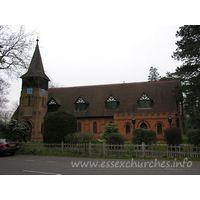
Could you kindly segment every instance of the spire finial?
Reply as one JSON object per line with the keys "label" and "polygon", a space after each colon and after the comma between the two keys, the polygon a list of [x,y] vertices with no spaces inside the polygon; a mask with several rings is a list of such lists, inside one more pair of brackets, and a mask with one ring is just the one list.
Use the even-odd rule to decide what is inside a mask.
{"label": "spire finial", "polygon": [[37,45],[39,41],[39,32],[36,32],[37,36],[36,43],[37,41]]}

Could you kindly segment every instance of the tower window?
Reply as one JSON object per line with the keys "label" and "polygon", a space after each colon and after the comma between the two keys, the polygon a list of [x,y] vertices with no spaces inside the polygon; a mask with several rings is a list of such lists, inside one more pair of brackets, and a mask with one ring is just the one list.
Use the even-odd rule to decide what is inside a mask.
{"label": "tower window", "polygon": [[31,96],[28,96],[28,106],[32,105],[31,104]]}

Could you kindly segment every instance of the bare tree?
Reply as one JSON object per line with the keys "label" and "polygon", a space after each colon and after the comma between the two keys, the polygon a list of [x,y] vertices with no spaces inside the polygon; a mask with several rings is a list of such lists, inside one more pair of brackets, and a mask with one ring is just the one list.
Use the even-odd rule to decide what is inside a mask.
{"label": "bare tree", "polygon": [[33,32],[26,32],[25,28],[24,26],[20,26],[17,31],[16,29],[15,31],[15,27],[7,26],[1,26],[0,24],[0,72],[5,72],[9,74],[9,76],[17,75],[17,77],[18,77],[23,69],[27,69],[30,62],[30,58],[31,58],[29,53],[30,51],[33,47]]}
{"label": "bare tree", "polygon": [[55,79],[50,79],[52,80],[49,82],[49,89],[52,88],[64,87],[59,83],[54,80]]}
{"label": "bare tree", "polygon": [[18,78],[24,71],[24,70],[28,68],[30,61],[31,57],[29,53],[30,51],[33,47],[33,32],[28,32],[26,31],[24,26],[16,26],[18,27],[10,26],[4,26],[0,25],[0,115],[2,116],[5,111],[4,112],[5,105],[8,101],[7,97],[5,96],[9,94],[9,90],[10,85],[7,78],[6,74],[11,78]]}
{"label": "bare tree", "polygon": [[5,82],[0,76],[0,121],[4,121],[3,119],[5,115],[4,111],[3,108],[4,110],[6,103],[8,102],[8,98],[7,100],[6,96],[8,94],[8,90],[10,86],[9,83]]}
{"label": "bare tree", "polygon": [[0,105],[2,109],[4,106],[8,101],[8,99],[6,97],[7,94],[9,93],[8,90],[10,86],[10,84],[6,82],[0,77]]}

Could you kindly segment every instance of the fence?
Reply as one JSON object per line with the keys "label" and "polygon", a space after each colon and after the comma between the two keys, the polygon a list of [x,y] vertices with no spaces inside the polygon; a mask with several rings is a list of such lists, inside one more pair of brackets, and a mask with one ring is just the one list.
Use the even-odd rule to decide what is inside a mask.
{"label": "fence", "polygon": [[157,144],[147,145],[143,143],[139,145],[135,144],[114,145],[110,144],[103,143],[99,144],[94,143],[78,144],[67,144],[63,143],[55,144],[44,144],[39,142],[37,143],[20,143],[20,152],[24,153],[28,152],[37,153],[41,152],[42,153],[62,153],[75,154],[94,155],[98,156],[101,155],[127,155],[137,157],[165,157],[186,158],[184,157],[199,158],[200,156],[200,147],[192,145],[187,145],[183,144],[178,146],[169,146],[165,144]]}

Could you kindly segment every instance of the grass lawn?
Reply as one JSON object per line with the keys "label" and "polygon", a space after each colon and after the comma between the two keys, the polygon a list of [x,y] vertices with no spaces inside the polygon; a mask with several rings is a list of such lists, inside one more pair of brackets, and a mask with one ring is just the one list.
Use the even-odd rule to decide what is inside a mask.
{"label": "grass lawn", "polygon": [[186,135],[182,135],[182,144],[188,144],[188,137]]}

